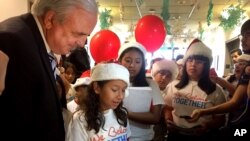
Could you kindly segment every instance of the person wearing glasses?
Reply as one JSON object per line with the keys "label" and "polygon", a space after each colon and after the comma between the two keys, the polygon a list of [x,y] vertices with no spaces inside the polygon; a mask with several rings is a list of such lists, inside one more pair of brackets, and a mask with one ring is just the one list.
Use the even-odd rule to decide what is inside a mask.
{"label": "person wearing glasses", "polygon": [[[217,106],[206,109],[197,109],[193,111],[192,116],[191,114],[192,119],[188,121],[192,122],[196,121],[205,116],[212,114],[218,114],[225,113],[229,112],[229,122],[227,126],[223,131],[225,131],[224,138],[224,140],[227,136],[228,138],[229,139],[234,136],[235,131],[238,129],[245,129],[249,131],[250,131],[250,99],[247,95],[247,90],[249,83],[250,73],[249,69],[250,65],[249,60],[240,78],[239,82],[235,91],[232,98],[228,101],[227,102]],[[249,19],[242,25],[241,30],[241,43],[244,54],[250,55],[250,19]],[[250,134],[250,133],[248,133],[244,136],[249,136]],[[235,117],[236,113],[238,113],[238,117]]]}
{"label": "person wearing glasses", "polygon": [[203,117],[196,121],[192,123],[188,122],[193,110],[198,109],[202,109],[218,105],[226,101],[222,88],[216,84],[212,82],[209,75],[210,67],[212,63],[212,51],[203,43],[200,40],[196,39],[191,42],[191,43],[187,50],[184,59],[183,74],[180,80],[176,80],[167,85],[166,92],[167,93],[164,98],[166,106],[164,109],[165,111],[165,120],[167,124],[168,132],[167,141],[184,140],[188,140],[197,141],[202,140],[209,141],[217,139],[219,135],[219,128],[223,126],[225,122],[225,115],[210,115]]}

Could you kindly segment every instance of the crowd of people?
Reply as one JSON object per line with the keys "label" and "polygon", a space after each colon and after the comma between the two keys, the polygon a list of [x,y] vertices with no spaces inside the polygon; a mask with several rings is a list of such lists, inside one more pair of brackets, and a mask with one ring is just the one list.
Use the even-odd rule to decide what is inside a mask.
{"label": "crowd of people", "polygon": [[136,141],[155,141],[190,140],[194,141],[203,140],[207,141],[216,140],[231,140],[238,135],[238,130],[243,129],[247,131],[244,136],[250,136],[250,85],[249,81],[250,73],[250,18],[241,26],[241,40],[242,50],[238,49],[231,52],[232,61],[234,65],[234,72],[225,78],[218,76],[212,72],[211,66],[213,59],[211,49],[198,39],[194,39],[189,45],[185,54],[179,56],[174,60],[159,58],[152,60],[150,70],[146,70],[146,50],[143,45],[135,41],[122,44],[118,52],[117,61],[104,61],[96,64],[91,69],[87,51],[81,49],[86,45],[86,40],[93,30],[97,22],[98,12],[98,6],[94,0],[62,0],[58,1],[50,0],[35,0],[30,13],[10,18],[0,23],[0,39],[1,43],[0,50],[0,109],[1,113],[0,120],[0,140],[70,141],[95,141],[123,140]]}

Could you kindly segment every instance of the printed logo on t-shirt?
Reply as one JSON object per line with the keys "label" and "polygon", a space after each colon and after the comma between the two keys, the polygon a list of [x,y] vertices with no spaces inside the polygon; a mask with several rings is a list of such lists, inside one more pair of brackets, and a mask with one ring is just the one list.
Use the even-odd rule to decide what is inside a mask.
{"label": "printed logo on t-shirt", "polygon": [[90,141],[127,141],[127,129],[125,127],[121,126],[119,128],[111,127],[107,130],[103,130],[98,133],[98,134],[91,137],[90,136]]}
{"label": "printed logo on t-shirt", "polygon": [[186,95],[185,93],[185,95],[178,93],[176,93],[174,98],[173,101],[175,104],[179,104],[193,107],[200,108],[205,108],[207,103],[209,102],[205,100],[204,99],[197,96]]}

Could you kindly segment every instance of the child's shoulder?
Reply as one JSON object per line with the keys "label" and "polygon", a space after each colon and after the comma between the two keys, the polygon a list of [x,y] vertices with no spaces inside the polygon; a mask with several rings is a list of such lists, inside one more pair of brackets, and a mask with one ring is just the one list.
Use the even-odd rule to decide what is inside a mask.
{"label": "child's shoulder", "polygon": [[73,121],[74,120],[85,120],[85,115],[84,111],[80,110],[77,111],[72,114]]}
{"label": "child's shoulder", "polygon": [[174,85],[174,86],[180,82],[180,80],[176,79],[177,80],[173,80],[173,81],[168,84],[170,85]]}

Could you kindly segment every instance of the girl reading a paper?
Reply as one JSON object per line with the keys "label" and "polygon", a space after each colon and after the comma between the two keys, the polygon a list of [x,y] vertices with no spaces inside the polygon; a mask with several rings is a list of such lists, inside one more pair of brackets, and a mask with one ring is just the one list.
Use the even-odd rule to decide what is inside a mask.
{"label": "girl reading a paper", "polygon": [[150,79],[146,79],[145,58],[146,51],[143,45],[139,43],[135,42],[126,43],[119,49],[118,56],[118,60],[121,64],[127,68],[130,74],[130,87],[128,88],[129,92],[129,96],[124,99],[124,105],[128,111],[128,116],[132,133],[129,139],[131,141],[149,141],[153,139],[154,133],[152,124],[159,122],[162,106],[164,103],[163,97],[161,96],[160,91],[158,85],[154,81]]}
{"label": "girl reading a paper", "polygon": [[81,99],[79,102],[79,110],[74,113],[72,118],[69,124],[68,130],[66,138],[67,141],[112,141],[116,140],[123,141],[127,141],[131,133],[127,117],[127,113],[126,109],[122,106],[122,101],[126,95],[126,90],[129,84],[129,73],[127,69],[121,65],[113,63],[98,63],[95,67],[91,69],[91,82],[88,86],[88,90],[85,99]]}

